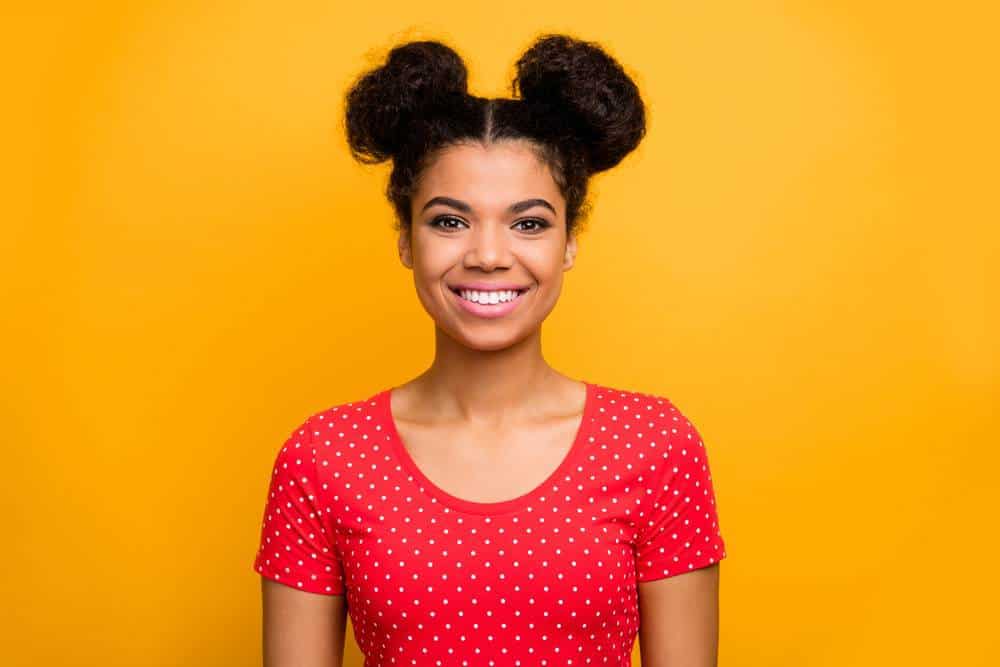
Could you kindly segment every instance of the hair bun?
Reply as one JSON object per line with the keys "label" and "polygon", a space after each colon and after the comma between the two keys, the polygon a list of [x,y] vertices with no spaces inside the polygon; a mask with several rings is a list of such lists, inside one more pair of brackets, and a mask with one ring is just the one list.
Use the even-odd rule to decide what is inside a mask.
{"label": "hair bun", "polygon": [[597,172],[609,169],[617,164],[638,145],[645,133],[645,108],[637,87],[618,62],[595,43],[578,40],[566,35],[543,35],[517,60],[517,72],[512,85],[513,93],[544,116],[551,114],[553,132],[559,132],[558,126],[569,119],[571,126],[561,132],[572,134],[584,150],[589,171]]}
{"label": "hair bun", "polygon": [[345,98],[345,122],[347,138],[353,158],[365,163],[378,163],[390,158],[400,151],[406,140],[410,123],[444,109],[454,108],[456,99],[467,95],[467,70],[460,56],[451,48],[437,41],[414,41],[397,46],[390,51],[384,64],[362,74],[355,80]]}

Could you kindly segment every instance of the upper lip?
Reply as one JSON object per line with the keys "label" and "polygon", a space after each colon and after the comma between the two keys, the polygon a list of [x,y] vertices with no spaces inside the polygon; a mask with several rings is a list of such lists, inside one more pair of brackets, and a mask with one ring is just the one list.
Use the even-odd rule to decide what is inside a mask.
{"label": "upper lip", "polygon": [[516,285],[512,283],[500,283],[494,284],[482,282],[468,282],[454,285],[449,285],[449,289],[455,290],[497,291],[510,290],[526,290],[529,286]]}

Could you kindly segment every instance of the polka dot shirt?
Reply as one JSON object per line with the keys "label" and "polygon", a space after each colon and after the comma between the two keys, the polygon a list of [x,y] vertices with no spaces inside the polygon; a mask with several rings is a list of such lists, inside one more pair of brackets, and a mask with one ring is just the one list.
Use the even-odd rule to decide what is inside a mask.
{"label": "polka dot shirt", "polygon": [[300,590],[323,595],[345,595],[355,639],[366,657],[366,667],[393,665],[499,666],[629,665],[639,625],[637,583],[670,577],[714,564],[725,557],[706,450],[697,430],[668,398],[585,382],[587,393],[583,417],[567,455],[542,484],[517,498],[498,502],[475,502],[452,496],[424,476],[403,445],[390,412],[391,387],[362,400],[337,405],[312,415],[289,436],[277,453],[263,517],[260,542],[253,567],[261,576]]}

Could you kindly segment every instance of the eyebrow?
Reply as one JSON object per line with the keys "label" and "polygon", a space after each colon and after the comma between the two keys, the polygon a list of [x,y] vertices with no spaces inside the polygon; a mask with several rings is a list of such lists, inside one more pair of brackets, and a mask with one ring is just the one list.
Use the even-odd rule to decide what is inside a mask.
{"label": "eyebrow", "polygon": [[[516,214],[536,206],[541,206],[549,209],[553,214],[557,214],[556,210],[547,200],[540,198],[533,198],[514,203],[507,208],[508,213]],[[466,213],[470,213],[472,209],[470,205],[463,201],[449,197],[443,196],[436,196],[428,201],[421,210],[421,212],[434,205],[446,205]]]}

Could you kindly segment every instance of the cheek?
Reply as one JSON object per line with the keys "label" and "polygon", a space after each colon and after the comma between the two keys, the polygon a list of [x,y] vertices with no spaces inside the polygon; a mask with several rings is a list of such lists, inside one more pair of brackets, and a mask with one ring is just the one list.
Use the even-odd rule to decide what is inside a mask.
{"label": "cheek", "polygon": [[462,259],[458,256],[432,244],[416,250],[412,258],[413,268],[416,280],[421,283],[439,280]]}
{"label": "cheek", "polygon": [[536,280],[543,285],[560,279],[563,272],[562,268],[564,257],[562,246],[541,247],[540,243],[537,247],[531,247],[520,255],[521,263]]}
{"label": "cheek", "polygon": [[447,299],[449,295],[445,286],[446,276],[455,271],[455,267],[461,265],[461,259],[449,257],[447,253],[439,252],[421,252],[413,257],[413,280],[416,291],[421,301],[428,310],[440,308],[442,300]]}

